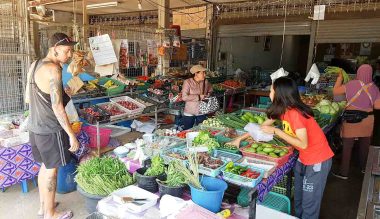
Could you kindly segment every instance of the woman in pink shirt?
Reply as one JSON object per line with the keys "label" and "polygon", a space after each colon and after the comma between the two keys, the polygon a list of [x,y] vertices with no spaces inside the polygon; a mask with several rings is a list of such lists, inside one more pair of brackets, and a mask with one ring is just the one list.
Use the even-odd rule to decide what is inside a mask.
{"label": "woman in pink shirt", "polygon": [[204,99],[209,96],[212,91],[212,85],[205,79],[206,75],[206,69],[200,65],[195,65],[189,70],[195,76],[184,81],[182,91],[182,99],[186,102],[183,117],[184,130],[190,129],[195,125],[197,125],[202,122],[206,119],[206,115],[199,114],[199,107],[200,101]]}

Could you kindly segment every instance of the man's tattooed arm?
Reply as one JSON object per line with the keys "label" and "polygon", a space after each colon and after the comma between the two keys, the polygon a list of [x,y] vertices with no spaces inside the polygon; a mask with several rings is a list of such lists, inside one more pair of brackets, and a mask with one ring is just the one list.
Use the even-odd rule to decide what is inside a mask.
{"label": "man's tattooed arm", "polygon": [[63,104],[62,86],[61,71],[59,67],[57,66],[53,66],[49,72],[50,74],[49,84],[50,90],[50,94],[52,106],[53,111],[59,122],[62,127],[70,137],[75,136],[75,135],[72,129]]}

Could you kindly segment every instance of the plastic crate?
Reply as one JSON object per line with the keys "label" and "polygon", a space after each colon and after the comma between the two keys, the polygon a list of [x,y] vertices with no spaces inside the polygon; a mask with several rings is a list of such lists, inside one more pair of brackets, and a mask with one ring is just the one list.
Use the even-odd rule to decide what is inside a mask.
{"label": "plastic crate", "polygon": [[[216,177],[216,176],[220,175],[220,174],[227,163],[228,162],[223,161],[223,164],[219,167],[215,169],[208,168],[206,167],[201,164],[200,163],[198,169],[199,173],[212,177]],[[213,159],[218,159],[216,158],[210,158]]]}
{"label": "plastic crate", "polygon": [[117,95],[124,92],[125,88],[126,85],[119,81],[114,79],[105,77],[101,77],[100,79],[99,77],[99,85],[103,85],[107,82],[111,80],[115,85],[119,85],[118,86],[114,88],[110,88],[106,89],[106,93],[108,96]]}
{"label": "plastic crate", "polygon": [[[108,103],[103,103],[97,104],[98,107],[105,111],[109,114],[110,114],[110,120],[113,121],[117,120],[122,119],[128,116],[128,113],[124,108],[120,107],[120,105],[114,103],[106,102]],[[108,106],[106,105],[110,105],[116,107],[118,107],[116,108],[122,112],[122,113],[118,115],[111,115],[111,113],[103,107]]]}
{"label": "plastic crate", "polygon": [[[242,148],[240,148],[240,150],[244,156],[255,158],[262,160],[269,161],[277,163],[278,166],[281,166],[289,160],[290,155],[294,154],[293,153],[293,148],[291,147],[287,147],[288,151],[288,153],[282,157],[276,158],[265,155],[255,153],[247,151],[245,150],[250,147],[252,147],[249,145]],[[275,148],[282,148],[280,147],[272,146]]]}
{"label": "plastic crate", "polygon": [[[285,175],[276,185],[272,187],[271,191],[279,194],[286,195],[287,195],[287,190],[286,186],[287,182],[287,175]],[[294,177],[292,177],[291,192],[291,197],[294,197],[294,193],[295,189],[294,184]]]}
{"label": "plastic crate", "polygon": [[211,135],[216,136],[214,135],[218,135],[225,131],[225,129],[223,128],[208,127],[204,126],[196,126],[189,130],[194,131],[209,131]]}
{"label": "plastic crate", "polygon": [[266,161],[254,158],[246,157],[244,157],[243,161],[240,163],[243,165],[248,165],[263,169],[265,171],[264,174],[263,178],[267,178],[276,170],[277,164],[274,162]]}
{"label": "plastic crate", "polygon": [[254,171],[260,172],[260,174],[258,178],[254,179],[249,178],[235,174],[228,172],[225,171],[226,166],[222,169],[223,177],[224,180],[233,184],[240,186],[253,188],[254,187],[262,180],[264,174],[264,170],[259,168],[254,167],[247,165],[233,164],[236,166],[248,167],[250,169]]}
{"label": "plastic crate", "polygon": [[120,136],[125,134],[129,132],[131,132],[131,128],[121,126],[113,125],[101,125],[101,128],[105,128],[113,130],[112,131],[112,133],[110,137],[112,138]]}
{"label": "plastic crate", "polygon": [[186,156],[186,151],[185,151],[182,149],[180,149],[185,147],[177,147],[179,148],[174,148],[167,150],[161,152],[161,156],[163,159],[165,163],[165,164],[169,164],[171,161],[175,160],[182,161],[185,165],[188,159],[184,160],[183,160],[176,158],[173,157],[168,154],[173,153],[178,153],[182,155]]}
{"label": "plastic crate", "polygon": [[85,108],[83,109],[79,109],[79,116],[85,120],[89,123],[92,124],[96,124],[96,122],[103,123],[111,122],[110,121],[110,115],[106,112],[98,107],[99,106],[94,105],[87,108],[92,108],[93,111],[98,112],[99,112],[99,116],[97,116],[91,115],[85,112]]}
{"label": "plastic crate", "polygon": [[135,100],[144,105],[145,106],[145,110],[144,108],[143,113],[147,113],[152,112],[154,111],[156,106],[158,107],[156,108],[159,108],[158,103],[146,97],[142,96],[138,96],[133,100]]}
{"label": "plastic crate", "polygon": [[[82,128],[89,136],[90,137],[90,141],[88,146],[91,148],[97,148],[97,128],[94,126],[86,126]],[[108,145],[112,131],[111,129],[101,128],[99,128],[100,142],[100,147],[105,147]]]}
{"label": "plastic crate", "polygon": [[249,206],[251,197],[249,197],[249,193],[251,190],[252,189],[242,188],[241,189],[237,198],[237,204],[238,204],[243,207],[247,207]]}
{"label": "plastic crate", "polygon": [[[144,111],[145,107],[146,106],[128,96],[123,96],[121,97],[111,98],[110,101],[115,103],[124,109],[128,114],[128,116],[132,116],[140,114]],[[131,102],[137,105],[138,108],[137,108],[133,110],[128,109],[123,106],[117,102],[119,102],[120,101],[126,101]]]}
{"label": "plastic crate", "polygon": [[220,150],[216,149],[218,150],[213,150],[212,157],[215,157],[220,159],[226,162],[231,162],[229,161],[235,162],[239,161],[242,157],[241,155],[228,152]]}
{"label": "plastic crate", "polygon": [[290,201],[288,197],[284,195],[278,194],[274,192],[269,192],[264,198],[263,202],[261,202],[262,205],[275,210],[280,211],[284,213],[289,214],[291,213],[291,205]]}

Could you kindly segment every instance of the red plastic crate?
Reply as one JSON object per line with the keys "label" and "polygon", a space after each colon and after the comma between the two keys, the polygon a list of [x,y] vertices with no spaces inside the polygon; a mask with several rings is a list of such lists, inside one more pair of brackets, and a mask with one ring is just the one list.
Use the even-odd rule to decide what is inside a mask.
{"label": "red plastic crate", "polygon": [[[91,148],[96,148],[97,146],[97,130],[95,126],[87,126],[82,128],[89,136],[90,137],[90,141],[88,146]],[[99,128],[100,142],[100,147],[107,147],[110,140],[110,136],[113,130],[104,128]]]}
{"label": "red plastic crate", "polygon": [[[262,160],[269,161],[277,163],[278,167],[281,166],[289,160],[289,158],[293,153],[293,147],[287,147],[288,151],[288,153],[282,157],[276,158],[264,155],[246,151],[247,148],[251,147],[251,145],[250,145],[240,148],[240,150],[244,156],[255,158]],[[274,147],[277,148],[282,148],[280,147]]]}

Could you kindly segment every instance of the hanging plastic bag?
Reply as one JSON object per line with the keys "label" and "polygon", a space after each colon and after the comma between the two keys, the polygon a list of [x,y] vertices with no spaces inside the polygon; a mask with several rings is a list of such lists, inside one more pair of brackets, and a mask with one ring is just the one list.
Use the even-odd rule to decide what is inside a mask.
{"label": "hanging plastic bag", "polygon": [[261,129],[260,125],[255,123],[248,123],[244,128],[245,132],[246,130],[254,140],[257,141],[267,142],[273,140],[273,134],[268,134],[263,132]]}
{"label": "hanging plastic bag", "polygon": [[67,104],[65,108],[65,110],[69,120],[71,123],[79,121],[79,117],[76,109],[74,105],[72,100],[70,100]]}

